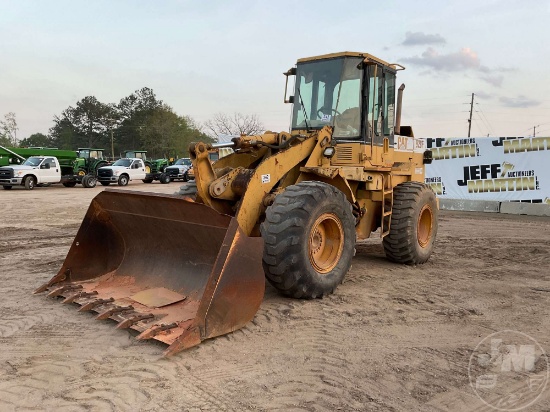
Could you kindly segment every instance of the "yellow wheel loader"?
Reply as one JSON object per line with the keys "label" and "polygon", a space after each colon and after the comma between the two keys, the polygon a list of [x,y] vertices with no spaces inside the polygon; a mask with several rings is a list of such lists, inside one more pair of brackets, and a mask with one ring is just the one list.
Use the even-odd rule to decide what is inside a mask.
{"label": "yellow wheel loader", "polygon": [[[50,281],[36,290],[81,306],[80,311],[96,312],[98,319],[111,319],[118,322],[118,328],[130,328],[139,332],[138,339],[155,339],[169,344],[165,354],[170,355],[208,339],[237,330],[253,318],[263,299],[266,278],[282,294],[296,298],[314,299],[332,293],[343,280],[350,267],[357,240],[368,238],[378,229],[387,258],[398,263],[415,265],[426,262],[432,253],[437,230],[438,204],[433,191],[423,183],[425,164],[431,162],[431,152],[424,149],[423,142],[414,138],[411,127],[399,125],[403,85],[396,94],[396,72],[405,68],[398,64],[390,64],[366,53],[343,52],[298,60],[297,65],[285,73],[288,86],[288,78],[295,75],[295,93],[287,98],[286,85],[284,101],[294,105],[290,132],[243,136],[225,144],[195,143],[190,148],[195,180],[182,197],[106,189],[94,198],[60,270]],[[229,146],[234,152],[212,163],[208,153]]]}

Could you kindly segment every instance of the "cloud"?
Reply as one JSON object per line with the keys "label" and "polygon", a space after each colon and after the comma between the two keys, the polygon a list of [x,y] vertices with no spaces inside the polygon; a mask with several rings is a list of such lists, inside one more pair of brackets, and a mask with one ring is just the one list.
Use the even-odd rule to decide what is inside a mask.
{"label": "cloud", "polygon": [[402,59],[405,63],[409,63],[430,68],[439,71],[455,72],[470,69],[480,70],[481,65],[477,54],[469,48],[462,48],[459,52],[447,54],[440,54],[434,49],[430,47],[419,56],[406,58]]}
{"label": "cloud", "polygon": [[407,32],[405,36],[405,40],[400,44],[407,46],[427,45],[438,44],[445,44],[446,40],[442,36],[438,34],[426,34],[422,32]]}
{"label": "cloud", "polygon": [[537,106],[541,104],[541,102],[527,97],[523,95],[519,95],[515,98],[503,97],[505,96],[499,98],[500,101],[504,106],[514,108],[526,108],[533,107]]}
{"label": "cloud", "polygon": [[500,75],[484,75],[480,76],[480,79],[496,87],[501,87],[504,79],[504,76]]}
{"label": "cloud", "polygon": [[484,91],[480,91],[475,93],[476,97],[478,97],[482,99],[491,99],[493,96],[491,94],[483,92]]}
{"label": "cloud", "polygon": [[421,55],[402,59],[403,62],[427,68],[438,73],[447,72],[465,72],[470,71],[478,74],[479,79],[495,87],[501,87],[505,78],[501,73],[517,71],[513,68],[490,68],[481,64],[480,60],[476,52],[469,48],[463,48],[457,52],[445,54],[441,54],[433,48],[429,46]]}

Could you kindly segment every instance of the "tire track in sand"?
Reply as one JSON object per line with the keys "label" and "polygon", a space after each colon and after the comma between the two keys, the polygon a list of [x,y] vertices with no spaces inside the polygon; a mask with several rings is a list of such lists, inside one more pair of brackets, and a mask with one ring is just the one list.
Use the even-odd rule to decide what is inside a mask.
{"label": "tire track in sand", "polygon": [[[19,408],[36,409],[37,405],[46,410],[84,410],[117,411],[158,410],[161,404],[163,410],[185,410],[192,407],[201,410],[231,411],[239,409],[231,397],[225,395],[217,388],[194,376],[176,361],[150,356],[136,359],[136,353],[123,356],[118,352],[114,359],[110,357],[81,358],[59,354],[47,357],[31,357],[19,363],[13,362],[9,374],[0,378],[0,410],[15,410]],[[121,367],[121,357],[125,366]]]}

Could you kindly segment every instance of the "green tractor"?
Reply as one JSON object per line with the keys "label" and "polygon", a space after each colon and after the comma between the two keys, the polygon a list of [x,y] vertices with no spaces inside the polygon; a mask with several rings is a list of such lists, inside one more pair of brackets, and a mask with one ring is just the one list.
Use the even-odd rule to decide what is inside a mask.
{"label": "green tractor", "polygon": [[148,159],[146,155],[147,151],[141,150],[128,150],[120,157],[131,158],[138,158],[143,160],[145,167],[147,175],[145,179],[143,179],[143,183],[151,183],[155,180],[158,180],[162,183],[170,183],[170,178],[164,173],[166,168],[167,167],[173,164],[174,160],[173,158],[169,159],[164,158],[158,159]]}
{"label": "green tractor", "polygon": [[121,154],[121,158],[137,158],[142,159],[145,165],[145,169],[147,174],[152,173],[155,168],[155,166],[154,161],[148,159],[146,155],[147,151],[141,150],[128,150]]}
{"label": "green tractor", "polygon": [[96,177],[97,175],[97,171],[100,167],[108,165],[109,163],[103,156],[104,149],[88,148],[79,148],[77,151],[77,157],[73,165],[73,173],[74,179],[68,180],[62,184],[67,187],[72,187],[79,183],[80,183],[85,187],[95,187],[97,181]]}

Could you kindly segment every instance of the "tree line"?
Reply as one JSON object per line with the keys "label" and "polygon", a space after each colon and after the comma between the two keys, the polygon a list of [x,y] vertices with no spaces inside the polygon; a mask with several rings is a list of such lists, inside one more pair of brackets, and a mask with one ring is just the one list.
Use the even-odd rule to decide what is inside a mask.
{"label": "tree line", "polygon": [[149,158],[188,156],[189,143],[196,141],[214,142],[219,134],[230,134],[234,135],[263,133],[264,128],[256,115],[244,115],[237,113],[231,116],[219,113],[202,125],[198,124],[191,117],[177,115],[171,107],[156,97],[152,89],[145,87],[123,98],[117,104],[100,102],[95,96],[87,96],[54,117],[54,124],[50,129],[48,135],[37,133],[18,141],[16,133],[18,129],[14,113],[8,113],[0,123],[0,145],[5,146],[36,147],[54,147],[60,149],[74,150],[85,147],[105,149],[105,155],[116,157],[125,150],[147,150]]}

